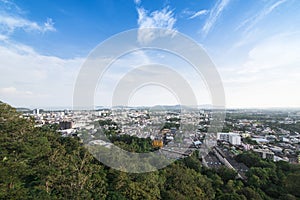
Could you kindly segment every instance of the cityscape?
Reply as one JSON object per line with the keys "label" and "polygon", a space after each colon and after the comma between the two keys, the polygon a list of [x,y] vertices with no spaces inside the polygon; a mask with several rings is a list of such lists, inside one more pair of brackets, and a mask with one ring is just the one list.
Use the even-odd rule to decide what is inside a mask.
{"label": "cityscape", "polygon": [[151,200],[300,200],[300,11],[300,0],[91,0],[87,1],[29,0],[0,0],[0,200]]}
{"label": "cityscape", "polygon": [[268,159],[275,162],[284,161],[293,164],[300,164],[300,136],[299,132],[300,116],[300,110],[289,109],[285,110],[228,110],[220,132],[208,132],[213,112],[218,112],[218,110],[202,109],[191,109],[187,111],[182,111],[174,106],[174,109],[169,110],[163,109],[162,110],[149,108],[127,108],[101,109],[89,111],[74,111],[70,110],[54,111],[49,111],[40,109],[28,110],[23,110],[23,117],[28,118],[33,117],[37,127],[48,125],[56,125],[59,127],[58,132],[64,137],[80,137],[83,143],[103,145],[110,147],[111,143],[109,143],[96,138],[99,132],[114,130],[117,135],[126,135],[135,136],[139,138],[150,138],[152,142],[153,147],[158,147],[160,152],[166,156],[172,158],[180,159],[191,155],[196,150],[200,150],[199,158],[204,166],[211,168],[217,168],[224,166],[231,168],[238,172],[240,177],[245,177],[244,173],[248,170],[244,163],[240,163],[235,160],[236,156],[247,151],[253,151],[263,159]]}

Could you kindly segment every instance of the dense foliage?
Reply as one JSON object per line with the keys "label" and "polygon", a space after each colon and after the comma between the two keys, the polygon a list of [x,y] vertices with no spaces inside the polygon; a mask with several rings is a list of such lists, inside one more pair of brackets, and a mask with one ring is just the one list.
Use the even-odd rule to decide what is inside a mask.
{"label": "dense foliage", "polygon": [[[182,160],[177,161],[164,169],[150,173],[138,174],[130,174],[111,169],[103,165],[91,156],[87,150],[82,146],[77,138],[69,137],[62,137],[55,131],[55,127],[49,126],[35,129],[33,120],[21,118],[15,109],[4,103],[0,103],[0,199],[117,199],[221,199],[295,199],[300,197],[300,167],[283,162],[275,163],[268,161],[264,161],[252,154],[243,154],[237,158],[249,166],[251,170],[247,173],[248,181],[236,180],[236,173],[228,168],[222,167],[217,170],[209,169],[202,166],[199,160],[197,152]],[[120,142],[121,146],[137,152],[151,150],[148,139],[140,140],[134,137],[126,136],[114,139]]]}
{"label": "dense foliage", "polygon": [[149,138],[139,138],[135,136],[123,135],[113,135],[109,137],[109,140],[116,145],[125,150],[130,152],[134,152],[141,153],[153,151],[155,150],[152,145],[152,140]]}

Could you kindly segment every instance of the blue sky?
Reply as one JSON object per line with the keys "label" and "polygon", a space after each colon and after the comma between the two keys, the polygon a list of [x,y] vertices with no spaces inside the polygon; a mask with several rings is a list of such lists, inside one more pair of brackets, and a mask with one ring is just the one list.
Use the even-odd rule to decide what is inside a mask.
{"label": "blue sky", "polygon": [[[30,0],[22,1],[0,0],[0,68],[1,72],[0,87],[0,99],[15,106],[40,107],[71,106],[74,84],[80,68],[86,57],[97,45],[113,35],[134,28],[153,27],[173,29],[187,35],[200,44],[207,52],[215,64],[223,81],[226,97],[227,107],[300,107],[300,95],[298,87],[300,82],[300,2],[296,0],[253,0],[249,1],[239,0],[130,0],[65,1],[47,0],[40,1]],[[148,98],[146,104],[171,104],[177,102],[168,93],[164,95],[161,88],[153,87],[137,94],[135,98],[136,104],[143,104],[143,94],[160,93],[161,102]],[[198,86],[201,90],[197,96],[200,105],[210,103],[209,95],[204,90],[203,83],[196,83],[198,79],[186,76],[196,91]],[[125,59],[149,63],[159,61],[153,52],[141,52]],[[105,95],[112,91],[114,85],[108,81],[102,90],[95,95],[97,105],[109,103],[101,100]],[[115,76],[123,71],[117,64],[107,77],[113,76],[116,80],[122,76]],[[186,71],[184,64],[175,68],[179,71]]]}

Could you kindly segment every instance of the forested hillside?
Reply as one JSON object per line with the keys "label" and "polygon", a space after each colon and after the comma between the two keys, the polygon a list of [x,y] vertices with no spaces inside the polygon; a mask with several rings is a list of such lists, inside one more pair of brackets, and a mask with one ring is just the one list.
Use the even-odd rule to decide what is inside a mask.
{"label": "forested hillside", "polygon": [[[246,181],[236,179],[236,173],[224,167],[217,170],[208,169],[202,166],[196,151],[191,157],[180,160],[161,170],[155,172],[139,174],[129,174],[111,169],[103,165],[98,161],[80,144],[79,139],[71,137],[62,137],[56,132],[55,127],[47,127],[35,128],[33,120],[23,119],[15,109],[5,103],[0,103],[0,199],[119,199],[179,199],[251,199],[255,200],[262,199],[295,199],[300,197],[300,167],[282,162],[275,163],[262,160],[253,154],[249,153],[240,155],[237,159],[250,167]],[[136,145],[140,143],[136,141],[131,149],[130,144],[126,144],[126,148],[139,151]]]}

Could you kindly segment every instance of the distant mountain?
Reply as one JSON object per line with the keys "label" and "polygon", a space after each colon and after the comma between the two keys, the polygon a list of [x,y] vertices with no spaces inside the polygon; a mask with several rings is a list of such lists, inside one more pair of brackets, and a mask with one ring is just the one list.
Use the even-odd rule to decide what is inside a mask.
{"label": "distant mountain", "polygon": [[20,107],[15,109],[17,110],[15,111],[22,112],[31,112],[31,109],[27,108]]}
{"label": "distant mountain", "polygon": [[[116,109],[124,109],[128,110],[133,109],[139,109],[137,110],[143,109],[160,110],[186,110],[203,109],[211,109],[215,108],[210,104],[196,105],[193,106],[192,104],[191,106],[181,105],[177,104],[179,105],[164,105],[146,106],[114,106],[111,108]],[[99,106],[95,107],[98,109],[109,109],[109,107]]]}

